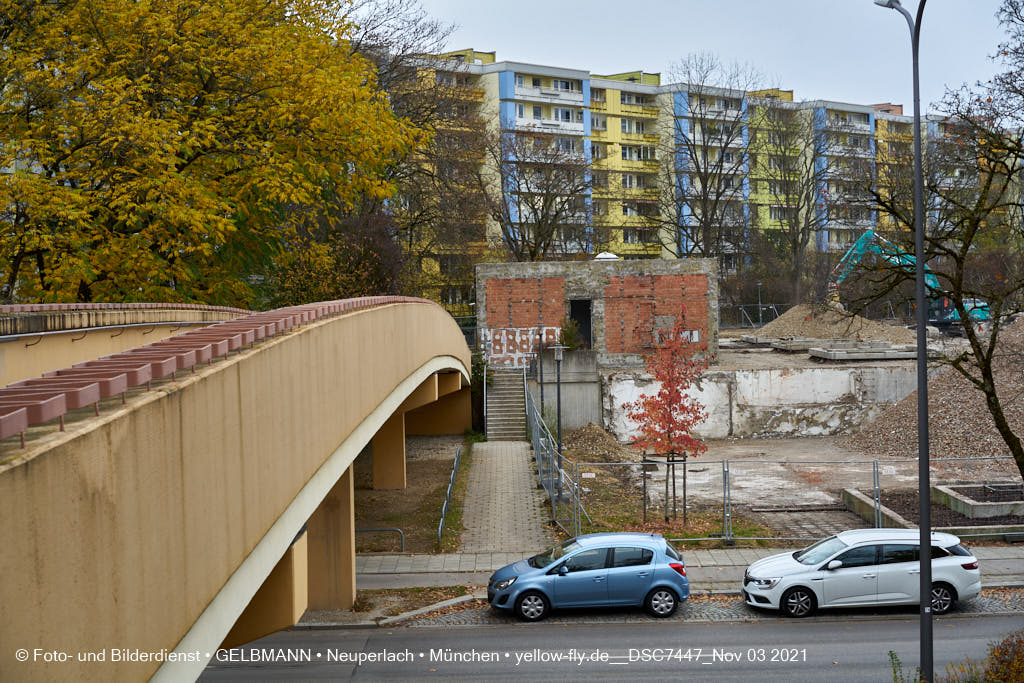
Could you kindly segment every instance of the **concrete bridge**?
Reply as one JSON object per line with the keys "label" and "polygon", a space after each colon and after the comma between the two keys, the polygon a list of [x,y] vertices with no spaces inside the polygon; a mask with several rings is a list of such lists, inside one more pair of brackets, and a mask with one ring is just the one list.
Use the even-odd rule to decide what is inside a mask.
{"label": "concrete bridge", "polygon": [[[359,451],[372,442],[374,487],[405,488],[405,434],[460,433],[470,426],[470,352],[456,323],[436,303],[399,297],[374,297],[316,304],[256,314],[232,309],[138,305],[130,307],[0,308],[0,425],[0,605],[0,680],[185,680],[197,677],[217,647],[241,643],[295,623],[307,608],[348,608],[356,595],[352,464]],[[27,650],[27,662],[14,657],[19,649]]]}

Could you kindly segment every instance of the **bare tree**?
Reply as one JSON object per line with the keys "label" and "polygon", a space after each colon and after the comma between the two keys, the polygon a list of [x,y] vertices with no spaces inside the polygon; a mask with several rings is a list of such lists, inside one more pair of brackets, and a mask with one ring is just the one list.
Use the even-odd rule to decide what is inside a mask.
{"label": "bare tree", "polygon": [[694,255],[724,259],[744,250],[748,223],[744,189],[749,158],[746,140],[746,94],[757,86],[760,78],[752,68],[745,65],[724,63],[708,52],[689,55],[671,68],[671,79],[686,84],[687,91],[675,94],[671,129],[662,131],[664,142],[659,150],[662,182],[658,213],[651,218],[659,226],[663,247],[678,257]]}
{"label": "bare tree", "polygon": [[356,0],[346,12],[358,28],[349,49],[375,63],[378,86],[386,93],[394,111],[424,133],[419,144],[391,166],[389,179],[396,185],[396,195],[385,200],[368,197],[354,212],[388,216],[405,254],[404,291],[454,305],[469,298],[474,255],[468,245],[485,245],[483,229],[486,218],[485,206],[474,175],[484,156],[484,126],[480,110],[483,95],[466,66],[455,59],[439,59],[455,26],[430,18],[418,0]]}
{"label": "bare tree", "polygon": [[828,129],[815,119],[814,110],[801,104],[766,98],[757,98],[750,101],[749,110],[751,225],[763,232],[772,231],[783,255],[792,304],[802,303],[805,297],[804,286],[811,274],[808,268],[809,250],[819,234],[836,222],[851,218],[852,204],[859,207],[854,186],[849,180],[851,147],[838,126]]}
{"label": "bare tree", "polygon": [[478,185],[483,192],[489,215],[500,227],[500,235],[495,246],[504,249],[515,261],[537,261],[555,256],[566,257],[589,251],[593,239],[591,226],[592,208],[587,200],[592,186],[591,171],[582,146],[584,141],[577,137],[528,132],[492,131],[486,145],[487,162],[478,173]]}
{"label": "bare tree", "polygon": [[[1010,319],[1024,309],[1024,226],[1020,188],[1024,166],[1020,132],[1024,123],[1024,90],[1020,86],[1024,60],[1024,0],[1004,0],[998,15],[1009,36],[997,55],[1006,69],[990,82],[948,93],[940,105],[943,118],[929,122],[925,161],[925,249],[928,268],[938,284],[928,294],[956,312],[951,316],[968,343],[968,350],[946,361],[983,394],[992,420],[1024,476],[1024,445],[1004,411],[1007,391],[996,376],[1001,372],[1019,373],[1020,346],[1000,337]],[[908,253],[913,253],[912,181],[908,172],[908,160],[880,165],[872,193],[880,209],[898,230],[893,236]],[[914,278],[913,271],[883,264],[870,276],[876,285],[873,297],[883,296]],[[986,301],[992,320],[982,325],[969,314],[980,299]]]}

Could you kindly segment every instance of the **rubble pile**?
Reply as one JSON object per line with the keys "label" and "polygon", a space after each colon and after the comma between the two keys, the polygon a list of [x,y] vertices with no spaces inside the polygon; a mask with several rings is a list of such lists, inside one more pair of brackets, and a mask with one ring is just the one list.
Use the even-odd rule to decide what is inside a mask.
{"label": "rubble pile", "polygon": [[805,337],[819,339],[856,339],[866,341],[886,341],[896,344],[913,344],[915,340],[915,333],[907,328],[899,327],[838,311],[830,307],[804,304],[793,307],[781,316],[757,331],[757,337],[776,338]]}
{"label": "rubble pile", "polygon": [[[928,384],[929,408],[929,450],[931,458],[958,458],[1011,455],[995,427],[982,393],[956,370],[948,369]],[[915,391],[857,432],[851,439],[855,446],[869,453],[884,456],[913,459],[917,457],[917,395]],[[994,367],[997,391],[1011,427],[1018,436],[1024,436],[1024,319],[1001,331]]]}
{"label": "rubble pile", "polygon": [[592,423],[582,427],[568,431],[564,435],[564,448],[565,452],[574,451],[571,457],[590,462],[639,462],[641,458],[640,452],[629,446],[620,444],[613,436],[597,425]]}

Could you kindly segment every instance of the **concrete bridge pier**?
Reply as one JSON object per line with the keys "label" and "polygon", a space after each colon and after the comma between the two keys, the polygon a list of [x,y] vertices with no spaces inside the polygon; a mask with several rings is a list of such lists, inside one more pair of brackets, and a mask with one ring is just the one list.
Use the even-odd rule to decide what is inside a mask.
{"label": "concrete bridge pier", "polygon": [[308,587],[308,606],[312,609],[348,609],[354,604],[356,593],[354,491],[353,468],[351,464],[310,518],[307,527]]}

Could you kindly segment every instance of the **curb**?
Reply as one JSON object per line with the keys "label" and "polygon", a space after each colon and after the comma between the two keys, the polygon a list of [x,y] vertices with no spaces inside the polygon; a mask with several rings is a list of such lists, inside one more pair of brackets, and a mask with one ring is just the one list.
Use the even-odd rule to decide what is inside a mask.
{"label": "curb", "polygon": [[385,627],[393,625],[414,617],[420,616],[441,609],[461,604],[479,599],[486,599],[486,594],[482,595],[475,593],[447,600],[381,620],[376,624],[381,627]]}
{"label": "curb", "polygon": [[486,599],[486,594],[474,593],[446,600],[390,617],[380,617],[374,620],[369,619],[352,623],[334,622],[312,623],[298,623],[287,630],[301,631],[379,628],[391,626],[406,620],[420,616],[441,609],[457,605],[477,599]]}
{"label": "curb", "polygon": [[[332,622],[316,623],[299,623],[287,630],[299,631],[384,628],[398,625],[407,620],[449,607],[480,599],[487,599],[485,594],[478,592],[443,601],[393,616],[351,623]],[[740,591],[735,589],[696,589],[691,591],[691,596],[698,595],[710,596],[727,595],[740,595]],[[1014,580],[985,585],[984,588],[1024,588],[1024,581]],[[990,612],[955,615],[961,618],[973,618],[977,617],[1021,614],[1017,610],[1007,612]],[[877,618],[878,615],[850,615],[843,618]]]}

